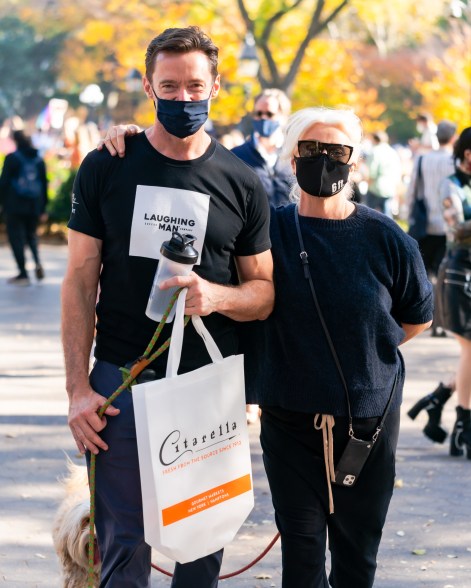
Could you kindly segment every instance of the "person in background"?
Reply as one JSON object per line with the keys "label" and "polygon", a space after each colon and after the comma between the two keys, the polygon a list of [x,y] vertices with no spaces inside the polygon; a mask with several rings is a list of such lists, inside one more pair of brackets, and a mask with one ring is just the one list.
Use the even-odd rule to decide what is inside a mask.
{"label": "person in background", "polygon": [[226,148],[230,150],[237,146],[241,145],[244,141],[244,136],[242,132],[237,128],[233,128],[225,133],[218,139],[221,144]]}
{"label": "person in background", "polygon": [[38,154],[38,150],[33,147],[31,139],[23,130],[15,130],[12,134],[12,138],[16,146],[16,150],[5,157],[2,173],[0,177],[0,198],[6,218],[6,225],[8,238],[19,272],[16,276],[8,279],[8,283],[19,286],[28,286],[31,282],[26,268],[25,245],[30,248],[35,264],[35,275],[38,282],[44,278],[44,270],[40,259],[37,232],[38,223],[47,221],[46,207],[48,200],[48,185],[45,162]]}
{"label": "person in background", "polygon": [[[204,130],[211,102],[219,93],[218,48],[198,27],[168,28],[148,44],[142,88],[157,109],[154,125],[128,139],[125,158],[114,158],[106,151],[93,151],[83,160],[74,185],[74,205],[69,223],[69,260],[62,290],[62,333],[69,401],[69,425],[79,451],[88,457],[92,451],[96,456],[96,525],[101,564],[101,588],[123,587],[144,588],[150,587],[151,549],[144,541],[142,501],[132,394],[121,394],[100,419],[97,413],[106,400],[122,383],[121,367],[130,366],[144,351],[155,331],[156,323],[144,314],[159,258],[160,244],[169,237],[168,229],[147,218],[147,211],[170,211],[183,230],[192,219],[192,231],[198,231],[201,262],[189,276],[177,276],[162,283],[162,288],[187,287],[185,314],[205,316],[205,323],[225,357],[237,352],[236,321],[263,320],[273,308],[272,258],[270,251],[268,202],[258,176]],[[175,565],[172,588],[216,588],[223,554],[222,550],[192,562]],[[191,324],[187,325],[179,373],[188,372],[211,361],[202,342]],[[146,377],[154,380],[165,377],[167,355],[161,355],[149,366]],[[90,376],[88,370],[97,306],[95,362]],[[171,333],[171,325],[164,325],[162,336],[165,341]],[[100,285],[98,305],[94,305]]]}
{"label": "person in background", "polygon": [[[446,388],[441,383],[436,391],[420,400],[409,412],[419,412],[423,409],[430,413],[441,416],[442,407],[450,397],[456,386],[457,399],[456,418],[450,438],[450,456],[460,456],[466,453],[467,458],[471,460],[471,126],[463,130],[455,144],[453,156],[455,167],[454,173],[442,181],[440,188],[440,199],[447,232],[447,250],[438,272],[436,291],[436,303],[440,325],[454,335],[460,347],[460,355],[454,383]],[[446,432],[442,429],[442,442],[446,436]]]}
{"label": "person in background", "polygon": [[291,168],[280,161],[279,157],[283,143],[283,130],[291,109],[291,102],[283,91],[273,88],[264,90],[255,98],[252,116],[253,133],[243,144],[232,149],[233,153],[252,168],[260,178],[267,194],[270,205],[277,206],[287,204],[289,200],[289,194],[293,177]]}
{"label": "person in background", "polygon": [[416,119],[416,129],[420,137],[409,140],[409,145],[416,156],[417,155],[440,148],[436,134],[437,130],[437,126],[434,121],[432,116],[428,113],[419,113]]}
{"label": "person in background", "polygon": [[368,191],[366,197],[366,204],[370,207],[392,218],[394,201],[397,196],[402,176],[401,161],[396,151],[389,144],[389,138],[386,132],[379,131],[373,134],[372,139],[373,143],[371,151],[367,158],[368,178]]}
{"label": "person in background", "polygon": [[[294,204],[272,210],[271,233],[275,283],[275,309],[266,321],[252,322],[252,337],[246,337],[246,373],[248,400],[261,405],[261,446],[281,538],[283,588],[327,588],[372,588],[374,581],[377,552],[394,484],[396,448],[405,371],[399,347],[432,324],[432,291],[416,241],[406,235],[392,219],[368,207],[352,202],[351,176],[358,164],[363,125],[353,111],[308,107],[293,114],[287,124],[283,155],[297,177],[291,194]],[[352,436],[370,442],[371,452],[359,475],[340,475],[339,461]],[[325,568],[326,537],[332,560],[328,581]],[[385,425],[376,436],[382,418]],[[311,287],[312,282],[319,311]]]}
{"label": "person in background", "polygon": [[[255,97],[252,118],[253,133],[243,144],[232,149],[233,153],[252,168],[260,178],[268,196],[269,203],[274,207],[289,204],[289,195],[293,179],[292,169],[279,159],[280,154],[283,143],[283,129],[291,110],[291,102],[284,92],[278,89],[273,88],[263,90],[259,95]],[[259,417],[259,406],[249,404],[246,411],[248,424],[253,424],[257,422]],[[241,328],[242,332],[245,328],[242,324]]]}
{"label": "person in background", "polygon": [[[456,139],[456,124],[443,119],[437,126],[437,138],[439,145],[438,150],[431,150],[417,157],[414,163],[406,198],[410,210],[414,194],[419,189],[419,195],[424,198],[427,211],[427,223],[426,236],[419,241],[419,248],[422,254],[429,278],[435,285],[439,266],[445,254],[446,248],[446,225],[443,215],[440,194],[440,186],[443,180],[454,172],[453,151],[453,146]],[[439,324],[439,320],[434,320],[431,332],[431,336],[442,336],[446,334]],[[420,163],[420,180],[418,173]]]}

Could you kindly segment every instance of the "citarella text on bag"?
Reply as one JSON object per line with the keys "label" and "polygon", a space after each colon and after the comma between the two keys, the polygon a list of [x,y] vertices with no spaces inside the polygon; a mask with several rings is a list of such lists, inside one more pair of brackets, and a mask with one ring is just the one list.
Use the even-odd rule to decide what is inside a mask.
{"label": "citarella text on bag", "polygon": [[[201,435],[182,435],[181,431],[176,429],[171,432],[163,439],[159,453],[159,458],[162,465],[167,466],[172,465],[188,453],[193,454],[199,453],[206,450],[210,447],[233,440],[237,435],[237,422],[226,422],[209,432]],[[206,454],[206,458],[211,456],[214,452],[210,452],[210,454]],[[198,456],[199,457],[192,460],[196,461],[203,456]]]}

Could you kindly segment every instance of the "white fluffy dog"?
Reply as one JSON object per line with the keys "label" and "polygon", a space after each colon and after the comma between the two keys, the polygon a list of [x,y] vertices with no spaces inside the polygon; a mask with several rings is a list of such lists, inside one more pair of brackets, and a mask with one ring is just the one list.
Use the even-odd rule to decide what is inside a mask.
{"label": "white fluffy dog", "polygon": [[[86,466],[76,465],[69,460],[67,465],[70,474],[62,481],[67,494],[59,507],[54,520],[52,533],[54,546],[59,558],[62,567],[63,583],[63,588],[87,588],[88,570],[88,548],[89,534],[90,500],[87,472]],[[95,582],[94,586],[98,587],[100,566],[97,546],[95,544]]]}

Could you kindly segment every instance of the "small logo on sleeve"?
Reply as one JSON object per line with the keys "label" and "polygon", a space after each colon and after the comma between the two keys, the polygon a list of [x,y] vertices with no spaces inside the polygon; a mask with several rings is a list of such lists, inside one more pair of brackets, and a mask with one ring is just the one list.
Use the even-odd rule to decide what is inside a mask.
{"label": "small logo on sleeve", "polygon": [[72,214],[75,214],[76,210],[75,206],[79,204],[79,202],[76,197],[74,192],[72,195],[72,208],[71,210]]}

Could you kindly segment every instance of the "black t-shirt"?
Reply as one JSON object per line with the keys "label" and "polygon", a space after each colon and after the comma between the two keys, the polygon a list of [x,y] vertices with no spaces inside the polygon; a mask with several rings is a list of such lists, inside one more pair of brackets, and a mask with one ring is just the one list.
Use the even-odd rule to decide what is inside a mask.
{"label": "black t-shirt", "polygon": [[[201,254],[200,262],[193,270],[206,280],[221,284],[237,284],[238,280],[234,257],[254,255],[269,249],[269,213],[266,195],[257,176],[232,154],[214,140],[202,157],[187,161],[180,161],[167,158],[154,149],[143,132],[126,140],[126,154],[125,158],[111,157],[107,151],[89,153],[81,165],[75,183],[69,228],[103,241],[99,300],[97,306],[97,331],[95,357],[119,365],[132,361],[143,353],[158,325],[144,314],[157,266],[161,242],[171,238],[173,229],[199,236],[194,246]],[[234,322],[218,312],[203,319],[224,355],[236,353],[237,347]],[[181,371],[193,369],[211,361],[203,344],[190,322],[185,331]],[[164,373],[166,358],[165,352],[155,363],[160,375]],[[156,345],[163,343],[171,333],[171,325],[166,325]]]}

